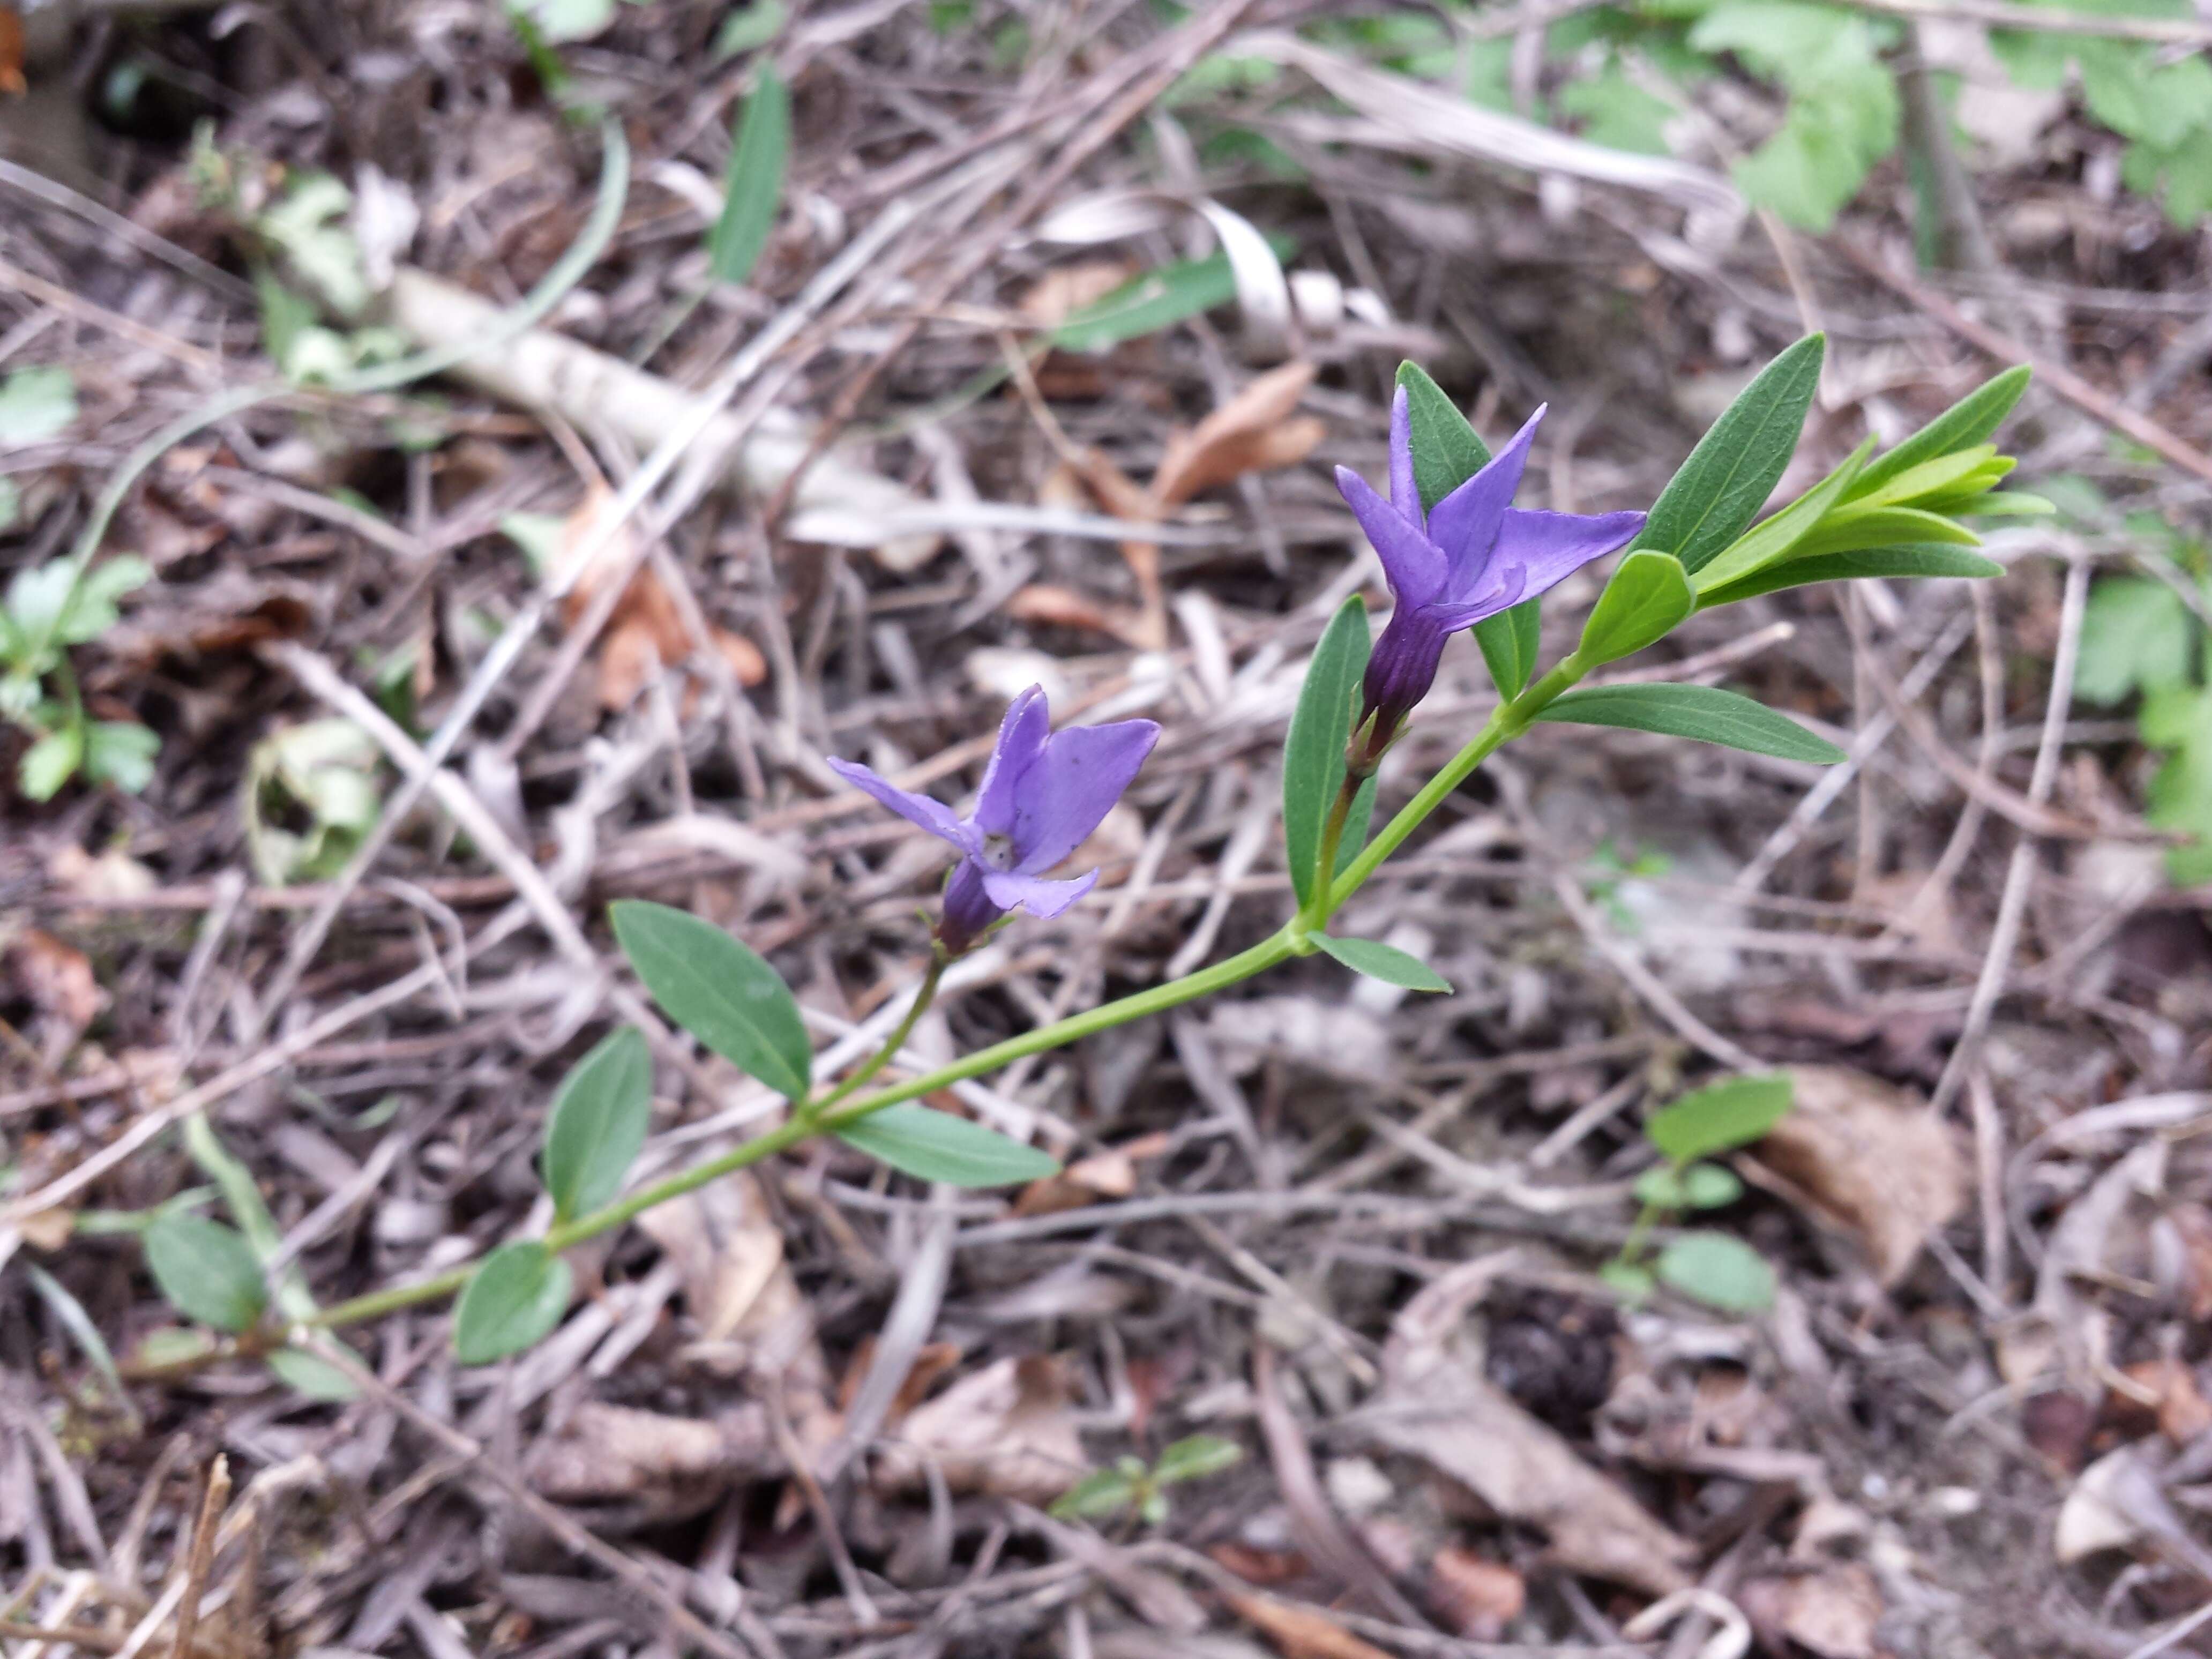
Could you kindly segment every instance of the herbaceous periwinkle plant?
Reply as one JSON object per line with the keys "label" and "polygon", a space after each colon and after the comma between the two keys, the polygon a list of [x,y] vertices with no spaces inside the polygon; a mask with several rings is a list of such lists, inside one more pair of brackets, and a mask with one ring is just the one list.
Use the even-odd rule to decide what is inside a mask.
{"label": "herbaceous periwinkle plant", "polygon": [[[1996,489],[2014,464],[1989,441],[2026,386],[2025,368],[2001,374],[1881,456],[1871,440],[1787,507],[1758,519],[1795,450],[1820,374],[1824,342],[1812,336],[1778,356],[1724,412],[1648,511],[1583,517],[1511,505],[1539,422],[1534,417],[1495,457],[1425,373],[1402,366],[1392,412],[1387,496],[1346,471],[1339,485],[1381,559],[1395,605],[1377,641],[1358,596],[1335,613],[1316,647],[1285,737],[1283,827],[1295,912],[1263,941],[1213,964],[914,1074],[884,1079],[950,965],[1021,914],[1056,917],[1088,890],[1097,873],[1054,876],[1136,777],[1158,733],[1149,720],[1052,731],[1041,690],[1014,700],[968,816],[844,762],[841,776],[957,850],[933,931],[931,961],[886,1042],[841,1079],[816,1079],[812,1047],[792,995],[767,961],[708,922],[662,905],[626,901],[611,908],[616,939],[647,991],[677,1025],[790,1102],[777,1126],[714,1158],[623,1191],[648,1127],[652,1068],[645,1038],[628,1027],[605,1038],[564,1079],[549,1113],[540,1165],[550,1224],[460,1267],[318,1310],[295,1274],[267,1271],[250,1236],[196,1215],[165,1213],[146,1230],[149,1263],[163,1291],[186,1316],[234,1334],[228,1351],[264,1355],[295,1382],[327,1329],[459,1293],[453,1334],[461,1359],[479,1364],[526,1349],[559,1322],[571,1292],[562,1252],[659,1204],[815,1137],[830,1135],[917,1179],[981,1187],[1033,1180],[1057,1168],[1044,1153],[920,1100],[1017,1060],[1198,999],[1298,957],[1324,952],[1355,971],[1416,990],[1450,990],[1426,965],[1384,944],[1331,933],[1336,913],[1486,757],[1541,720],[1634,728],[1805,762],[1834,763],[1842,753],[1787,717],[1734,691],[1683,683],[1577,683],[1666,635],[1695,611],[1805,584],[1856,577],[1991,576],[1964,518],[2042,510],[2039,501]],[[1472,629],[1500,696],[1490,719],[1379,830],[1370,832],[1379,761],[1414,719],[1452,635]],[[1626,547],[1569,653],[1545,668],[1539,659],[1540,595],[1578,568]]]}

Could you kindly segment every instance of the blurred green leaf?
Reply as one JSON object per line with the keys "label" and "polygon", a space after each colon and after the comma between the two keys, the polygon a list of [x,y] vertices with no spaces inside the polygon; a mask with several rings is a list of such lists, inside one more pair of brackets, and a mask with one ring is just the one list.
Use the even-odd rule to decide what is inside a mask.
{"label": "blurred green leaf", "polygon": [[11,371],[0,383],[0,450],[40,443],[58,434],[77,417],[78,407],[74,379],[69,369],[58,367],[29,367]]}
{"label": "blurred green leaf", "polygon": [[1661,1153],[1678,1166],[1754,1142],[1767,1133],[1791,1109],[1794,1091],[1791,1078],[1784,1073],[1726,1079],[1691,1092],[1651,1115],[1645,1124],[1645,1136]]}
{"label": "blurred green leaf", "polygon": [[1692,1231],[1678,1236],[1663,1248],[1653,1266],[1659,1279],[1679,1292],[1723,1312],[1743,1313],[1761,1311],[1773,1304],[1777,1283],[1772,1268],[1754,1249],[1730,1235],[1710,1231]]}
{"label": "blurred green leaf", "polygon": [[719,27],[710,52],[712,61],[718,64],[770,43],[781,30],[789,15],[781,0],[750,0],[750,3],[733,8]]}
{"label": "blurred green leaf", "polygon": [[2116,705],[2137,691],[2155,691],[2189,682],[2198,626],[2179,595],[2166,583],[2153,578],[2109,576],[2100,578],[2092,587],[2084,610],[2073,691],[2075,701],[2102,706]]}
{"label": "blurred green leaf", "polygon": [[147,1229],[143,1241],[148,1267],[163,1296],[180,1314],[200,1323],[233,1333],[247,1330],[258,1320],[266,1304],[266,1294],[258,1262],[245,1237],[232,1227],[194,1215],[173,1212],[161,1216]]}
{"label": "blurred green leaf", "polygon": [[914,1103],[888,1106],[836,1129],[839,1139],[893,1168],[918,1179],[968,1188],[985,1188],[1024,1183],[1058,1173],[1061,1166],[1052,1156],[972,1121]]}
{"label": "blurred green leaf", "polygon": [[1338,609],[1315,649],[1285,736],[1283,782],[1283,811],[1287,863],[1299,905],[1310,902],[1327,819],[1340,793],[1346,773],[1346,756],[1370,647],[1364,600],[1353,594]]}
{"label": "blurred green leaf", "polygon": [[1433,993],[1451,993],[1453,987],[1418,958],[1379,941],[1343,938],[1318,933],[1310,935],[1315,944],[1326,954],[1358,973],[1403,988]]}
{"label": "blurred green leaf", "polygon": [[1179,1483],[1224,1472],[1242,1462],[1245,1453],[1239,1443],[1220,1437],[1200,1434],[1176,1440],[1163,1449],[1152,1470],[1153,1480],[1162,1485]]}
{"label": "blurred green leaf", "polygon": [[546,1127],[542,1172],[546,1190],[554,1200],[556,1219],[563,1222],[600,1208],[618,1193],[623,1176],[642,1147],[649,1125],[652,1096],[652,1060],[643,1035],[635,1027],[624,1026],[610,1034],[581,1059],[562,1081],[553,1103]]}
{"label": "blurred green leaf", "polygon": [[710,235],[708,249],[710,273],[716,281],[741,284],[750,276],[774,227],[782,200],[792,138],[789,94],[773,64],[764,62],[736,125],[723,210]]}
{"label": "blurred green leaf", "polygon": [[457,1303],[453,1333],[457,1358],[465,1365],[483,1364],[518,1353],[535,1345],[558,1325],[568,1305],[573,1279],[567,1261],[551,1254],[542,1243],[532,1240],[506,1243],[490,1253],[468,1280]]}

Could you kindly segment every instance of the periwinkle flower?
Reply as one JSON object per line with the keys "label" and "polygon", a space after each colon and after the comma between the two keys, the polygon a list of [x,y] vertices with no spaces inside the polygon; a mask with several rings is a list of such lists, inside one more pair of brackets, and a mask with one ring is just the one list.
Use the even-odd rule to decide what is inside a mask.
{"label": "periwinkle flower", "polygon": [[1006,711],[970,817],[963,819],[932,797],[897,788],[866,766],[832,758],[829,763],[841,776],[894,811],[956,847],[963,855],[945,886],[937,939],[946,957],[964,955],[1002,916],[1017,908],[1042,918],[1058,917],[1096,884],[1097,870],[1073,878],[1050,879],[1042,874],[1066,859],[1092,832],[1131,783],[1160,734],[1156,721],[1136,720],[1050,732],[1048,704],[1042,687],[1032,686],[1016,698]]}
{"label": "periwinkle flower", "polygon": [[1629,544],[1646,522],[1641,511],[1582,515],[1512,507],[1542,407],[1486,465],[1424,514],[1413,469],[1407,392],[1401,387],[1392,407],[1388,501],[1348,467],[1335,470],[1339,488],[1382,561],[1396,605],[1365,669],[1363,724],[1371,716],[1366,753],[1377,758],[1404,719],[1431,687],[1448,636],[1551,588],[1582,565]]}

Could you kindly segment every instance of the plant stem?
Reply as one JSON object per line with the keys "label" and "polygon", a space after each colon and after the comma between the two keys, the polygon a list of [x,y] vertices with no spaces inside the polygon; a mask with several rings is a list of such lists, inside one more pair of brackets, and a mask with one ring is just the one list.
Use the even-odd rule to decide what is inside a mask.
{"label": "plant stem", "polygon": [[[877,1111],[994,1071],[1018,1060],[1192,1001],[1316,950],[1308,936],[1360,887],[1390,854],[1498,747],[1525,730],[1542,708],[1579,679],[1583,667],[1572,654],[1494,713],[1480,732],[1401,809],[1334,883],[1317,882],[1316,903],[1267,939],[1207,968],[1002,1041],[925,1073],[852,1098],[890,1062],[936,994],[945,963],[935,959],[908,1010],[882,1049],[831,1093],[799,1109],[779,1127],[549,1231],[542,1243],[555,1253],[624,1224],[645,1212],[827,1132],[831,1133]],[[472,1262],[415,1283],[376,1291],[330,1307],[295,1322],[333,1328],[457,1294],[475,1269]],[[1347,777],[1326,825],[1316,876],[1332,869],[1358,781]]]}
{"label": "plant stem", "polygon": [[933,1001],[950,959],[939,949],[933,952],[932,961],[904,1015],[878,1051],[828,1094],[805,1105],[801,1115],[811,1120],[859,1091],[874,1078],[903,1047],[922,1015]]}
{"label": "plant stem", "polygon": [[1333,885],[1342,836],[1354,801],[1365,780],[1347,772],[1325,823],[1313,877],[1312,896],[1298,917],[1298,925],[1308,931],[1323,929],[1335,905]]}

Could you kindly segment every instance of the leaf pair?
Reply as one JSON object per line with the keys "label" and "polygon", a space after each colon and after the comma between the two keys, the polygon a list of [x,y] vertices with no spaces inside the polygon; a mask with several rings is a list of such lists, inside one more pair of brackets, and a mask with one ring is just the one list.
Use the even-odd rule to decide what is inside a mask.
{"label": "leaf pair", "polygon": [[[670,906],[625,900],[610,907],[617,941],[653,999],[673,1020],[708,1048],[801,1106],[811,1088],[812,1050],[798,1005],[772,965],[720,928]],[[1048,1155],[967,1120],[917,1105],[900,1103],[839,1125],[835,1131],[845,1142],[918,1179],[973,1187],[989,1187],[1036,1180],[1056,1172],[1060,1165]]]}
{"label": "leaf pair", "polygon": [[[1741,1196],[1742,1182],[1730,1169],[1703,1160],[1761,1139],[1790,1111],[1793,1098],[1793,1083],[1786,1073],[1730,1078],[1692,1092],[1651,1115],[1644,1127],[1646,1138],[1667,1161],[1639,1178],[1635,1192],[1646,1213],[1636,1236],[1654,1215],[1723,1207]],[[1754,1312],[1772,1304],[1775,1283],[1771,1267],[1757,1252],[1732,1235],[1707,1230],[1679,1233],[1664,1245],[1647,1268],[1629,1247],[1602,1274],[1626,1296],[1646,1296],[1657,1282],[1723,1311]]]}

